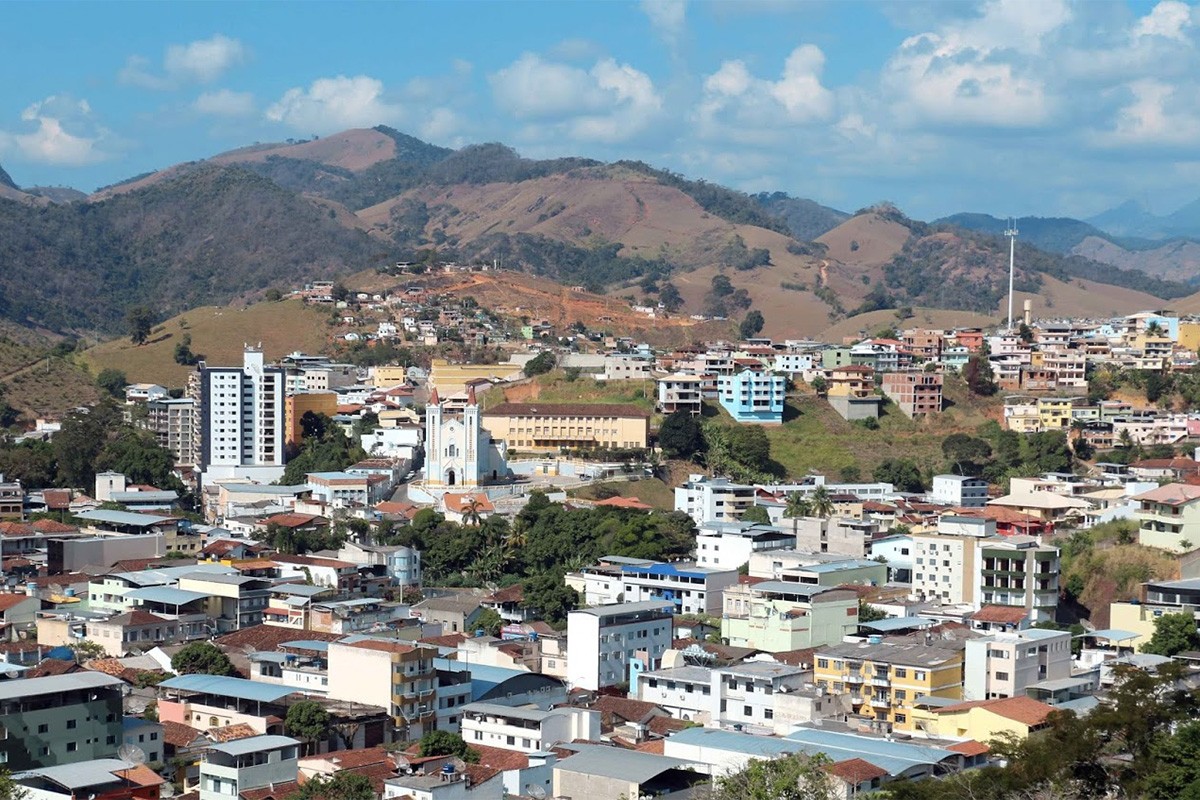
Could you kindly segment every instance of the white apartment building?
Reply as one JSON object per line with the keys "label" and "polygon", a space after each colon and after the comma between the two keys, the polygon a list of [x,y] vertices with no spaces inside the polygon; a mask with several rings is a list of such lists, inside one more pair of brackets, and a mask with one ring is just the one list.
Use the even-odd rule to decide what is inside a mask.
{"label": "white apartment building", "polygon": [[202,367],[200,371],[200,405],[199,410],[200,464],[206,482],[214,479],[252,478],[262,483],[270,483],[282,476],[285,460],[285,372],[281,368],[265,366],[262,349],[246,347],[242,367]]}
{"label": "white apartment building", "polygon": [[639,672],[657,668],[665,651],[671,646],[674,606],[671,602],[654,601],[650,602],[615,604],[573,611],[568,614],[568,683],[574,688],[594,690],[632,680]]}
{"label": "white apartment building", "polygon": [[988,502],[988,482],[981,478],[947,474],[934,476],[930,496],[932,502],[943,505],[971,508],[983,508]]}
{"label": "white apartment building", "polygon": [[999,633],[983,638],[966,641],[964,675],[963,700],[970,701],[1025,696],[1027,687],[1038,682],[1070,678],[1072,673],[1071,636],[1070,632],[1032,628],[1020,631]]}
{"label": "white apartment building", "polygon": [[820,365],[820,353],[808,352],[789,352],[775,354],[773,368],[776,372],[793,375],[809,372]]}
{"label": "white apartment building", "polygon": [[976,583],[979,572],[977,541],[996,535],[995,520],[945,515],[939,518],[937,531],[912,534],[914,559],[912,589],[913,594],[927,600],[940,600],[946,604],[973,603],[975,596]]}
{"label": "white apartment building", "polygon": [[1052,619],[1058,602],[1060,562],[1058,549],[1038,542],[1037,538],[1026,536],[996,536],[994,520],[969,517],[946,516],[940,517],[937,532],[912,534],[913,567],[912,594],[920,599],[952,605],[966,604],[978,609],[987,604],[1023,608],[1033,622]]}
{"label": "white apartment building", "polygon": [[705,380],[702,376],[678,373],[659,378],[656,383],[657,401],[657,410],[665,414],[683,411],[695,416],[700,415],[702,409],[703,389]]}
{"label": "white apartment building", "polygon": [[599,741],[601,734],[600,711],[571,707],[543,710],[530,706],[514,707],[496,703],[476,702],[462,707],[460,725],[462,738],[470,745],[476,744],[527,753],[542,752],[562,742],[569,743],[577,739]]}
{"label": "white apartment building", "polygon": [[605,356],[603,362],[603,369],[602,376],[604,380],[612,381],[629,380],[647,380],[650,376],[650,363],[642,359],[620,356]]}
{"label": "white apartment building", "polygon": [[785,528],[766,525],[759,523],[707,521],[698,526],[696,545],[697,562],[700,566],[718,569],[736,569],[749,562],[754,554],[795,547],[796,535]]}
{"label": "white apartment building", "polygon": [[737,522],[748,508],[755,504],[756,486],[736,484],[724,478],[711,478],[701,475],[691,475],[685,484],[675,488],[675,510],[687,513],[698,525],[710,521]]}
{"label": "white apartment building", "polygon": [[720,615],[722,607],[722,591],[738,582],[737,568],[719,569],[695,564],[673,562],[622,566],[621,571],[624,602],[636,602],[666,600],[674,603],[676,614]]}

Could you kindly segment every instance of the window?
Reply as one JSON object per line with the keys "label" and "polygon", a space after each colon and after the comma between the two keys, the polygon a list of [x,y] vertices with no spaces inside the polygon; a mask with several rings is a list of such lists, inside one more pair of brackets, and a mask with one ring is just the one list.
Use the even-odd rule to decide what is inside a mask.
{"label": "window", "polygon": [[894,669],[895,677],[901,679],[907,678],[907,669],[898,667]]}
{"label": "window", "polygon": [[48,724],[44,723],[38,725],[37,730],[38,734],[44,734],[48,732]]}
{"label": "window", "polygon": [[1005,672],[996,672],[996,679],[1000,681],[1007,681],[1009,678],[1009,673]]}
{"label": "window", "polygon": [[906,721],[906,715],[902,714],[895,714],[894,720],[896,724],[904,724]]}
{"label": "window", "polygon": [[824,658],[819,658],[817,661],[818,668],[825,669],[829,669],[829,660]]}
{"label": "window", "polygon": [[743,708],[743,714],[748,717],[753,716],[753,708],[749,705],[745,705]]}
{"label": "window", "polygon": [[71,719],[66,721],[66,728],[69,730],[77,728],[77,720]]}
{"label": "window", "polygon": [[111,745],[115,744],[115,740],[116,736],[110,735],[106,737],[106,743],[107,745]]}
{"label": "window", "polygon": [[76,742],[68,742],[66,745],[66,752],[77,752],[78,747]]}

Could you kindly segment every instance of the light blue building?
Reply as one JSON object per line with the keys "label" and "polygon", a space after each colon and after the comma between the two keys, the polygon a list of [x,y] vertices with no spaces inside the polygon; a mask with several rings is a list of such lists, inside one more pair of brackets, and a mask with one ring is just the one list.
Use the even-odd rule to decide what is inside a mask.
{"label": "light blue building", "polygon": [[785,376],[745,369],[738,373],[720,376],[718,380],[718,399],[721,405],[737,422],[750,423],[782,423],[787,383]]}

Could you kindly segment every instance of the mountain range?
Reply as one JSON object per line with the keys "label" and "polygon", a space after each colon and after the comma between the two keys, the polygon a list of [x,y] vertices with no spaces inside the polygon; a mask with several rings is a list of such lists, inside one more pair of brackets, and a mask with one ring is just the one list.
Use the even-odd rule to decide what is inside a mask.
{"label": "mountain range", "polygon": [[[146,304],[164,317],[198,305],[255,299],[271,287],[288,288],[317,277],[336,277],[409,259],[500,260],[504,266],[637,301],[655,301],[670,283],[689,312],[737,318],[752,307],[764,312],[768,334],[818,334],[829,327],[917,313],[943,321],[948,313],[995,316],[1007,286],[1007,243],[1001,236],[1005,222],[983,215],[958,215],[929,224],[910,219],[888,204],[851,214],[782,193],[750,195],[632,161],[605,163],[588,158],[526,159],[500,143],[445,149],[382,126],[319,138],[248,147],[131,178],[88,195],[60,187],[22,189],[0,168],[0,318],[48,333],[116,334],[129,307]],[[1195,291],[1184,282],[1194,274],[1177,265],[1195,257],[1193,242],[1139,243],[1078,220],[1019,220],[1018,285],[1053,313],[1107,314],[1157,306]]]}

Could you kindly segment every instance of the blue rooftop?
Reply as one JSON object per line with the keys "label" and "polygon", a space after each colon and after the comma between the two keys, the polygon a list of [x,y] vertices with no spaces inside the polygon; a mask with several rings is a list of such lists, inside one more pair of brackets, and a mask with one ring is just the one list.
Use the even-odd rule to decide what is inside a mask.
{"label": "blue rooftop", "polygon": [[74,515],[79,519],[89,522],[99,522],[126,526],[149,527],[175,521],[175,517],[161,516],[122,511],[104,510],[97,510],[80,512]]}
{"label": "blue rooftop", "polygon": [[918,628],[932,626],[935,621],[928,618],[913,616],[888,618],[873,622],[861,623],[861,627],[870,629],[881,633],[885,633],[913,628]]}
{"label": "blue rooftop", "polygon": [[216,695],[257,702],[275,702],[295,692],[295,688],[269,684],[233,677],[196,674],[188,674],[175,677],[158,684],[162,688]]}
{"label": "blue rooftop", "polygon": [[811,755],[823,753],[835,762],[853,758],[860,758],[885,770],[892,776],[898,776],[915,767],[932,767],[945,760],[958,758],[960,754],[943,748],[858,735],[849,733],[809,728],[802,728],[784,737],[800,745],[803,751]]}
{"label": "blue rooftop", "polygon": [[635,565],[628,565],[620,567],[623,573],[635,575],[663,575],[693,578],[702,580],[715,570],[700,568],[693,564],[685,565],[691,568],[681,569],[675,564],[667,563],[660,563],[647,566]]}
{"label": "blue rooftop", "polygon": [[526,671],[471,663],[442,658],[434,658],[434,669],[456,672],[470,672],[472,701],[477,701],[506,681],[516,678],[533,676],[538,677],[545,677],[549,680],[557,680],[539,674]]}
{"label": "blue rooftop", "polygon": [[310,640],[296,640],[283,643],[279,646],[295,649],[301,649],[319,652],[327,652],[329,648],[329,642]]}
{"label": "blue rooftop", "polygon": [[125,593],[125,599],[140,600],[144,602],[161,603],[172,605],[183,605],[196,600],[208,599],[209,595],[202,593],[165,586],[150,586],[131,590]]}

